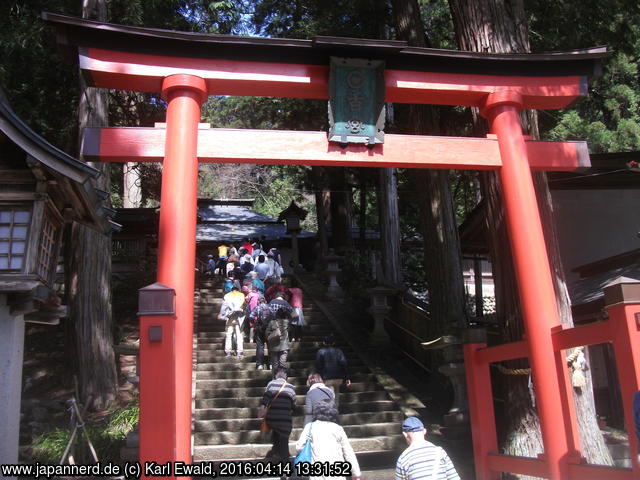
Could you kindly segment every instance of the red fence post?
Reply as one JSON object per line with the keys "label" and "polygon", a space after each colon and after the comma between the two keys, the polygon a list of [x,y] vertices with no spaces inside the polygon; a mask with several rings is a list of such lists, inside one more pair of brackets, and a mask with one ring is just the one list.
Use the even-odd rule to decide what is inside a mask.
{"label": "red fence post", "polygon": [[476,480],[498,480],[501,474],[490,469],[488,465],[488,454],[493,453],[498,453],[498,448],[490,368],[489,364],[479,361],[477,357],[477,351],[486,347],[485,331],[481,330],[469,329],[463,332],[464,365],[466,374],[467,390],[473,447]]}
{"label": "red fence post", "polygon": [[[581,447],[577,416],[572,383],[567,363],[565,351],[554,342],[555,348],[556,373],[561,386],[562,408],[564,412],[565,430],[567,436],[569,451],[568,461],[573,464],[578,463],[583,463],[584,459],[581,452]],[[560,325],[551,329],[554,335],[566,330],[564,325]]]}
{"label": "red fence post", "polygon": [[604,287],[605,303],[609,318],[611,338],[613,344],[624,412],[625,423],[629,439],[629,449],[633,472],[633,478],[640,478],[640,466],[638,460],[638,440],[635,433],[632,405],[633,396],[638,391],[640,384],[640,280],[621,277]]}
{"label": "red fence post", "polygon": [[499,91],[489,95],[481,112],[490,122],[492,132],[497,135],[502,162],[500,175],[508,228],[526,333],[526,340],[529,345],[531,366],[549,476],[550,480],[566,480],[568,476],[569,435],[566,431],[567,422],[561,395],[562,386],[556,373],[556,360],[551,329],[560,325],[552,279],[525,142],[518,113],[522,108],[522,97],[513,91]]}

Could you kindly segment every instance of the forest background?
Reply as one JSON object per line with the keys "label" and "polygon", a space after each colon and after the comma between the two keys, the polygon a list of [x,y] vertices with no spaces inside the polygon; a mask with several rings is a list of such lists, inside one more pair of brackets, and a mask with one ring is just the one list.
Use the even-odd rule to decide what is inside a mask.
{"label": "forest background", "polygon": [[[637,1],[619,0],[611,2],[585,1],[530,1],[525,4],[532,53],[607,45],[614,53],[601,77],[591,87],[589,96],[568,110],[543,112],[539,118],[541,137],[554,140],[577,139],[588,140],[591,153],[639,150],[640,146],[640,81],[637,76],[640,41]],[[391,2],[376,0],[336,1],[304,0],[285,2],[274,0],[132,0],[108,0],[108,22],[196,32],[299,38],[311,38],[316,35],[394,39],[396,32]],[[77,71],[67,65],[56,51],[52,30],[45,27],[39,17],[42,10],[80,16],[81,0],[9,1],[0,6],[0,86],[5,92],[13,108],[32,128],[61,149],[77,156],[77,126],[78,86]],[[200,170],[200,197],[240,198],[256,197],[256,210],[275,217],[293,199],[310,212],[303,227],[316,232],[315,197],[309,168],[289,166],[206,164]],[[210,97],[203,110],[203,120],[216,127],[297,130],[328,130],[326,102],[278,98]],[[113,126],[149,126],[164,119],[165,103],[156,96],[130,92],[111,91],[109,101],[109,124]],[[428,47],[458,49],[450,9],[447,0],[422,0],[418,2]],[[375,189],[374,174],[366,169],[353,169],[346,182],[357,215],[363,214],[368,229],[378,226],[378,208],[375,195],[360,196],[360,189]],[[450,176],[458,223],[476,206],[479,196],[475,172],[452,172]],[[416,213],[417,194],[401,169],[398,179],[401,231],[404,238],[411,238],[421,230]],[[472,135],[470,108],[442,108],[439,123],[440,135]],[[159,166],[140,164],[136,182],[141,188],[140,206],[157,206],[159,198]],[[407,105],[389,104],[385,131],[392,133],[407,133],[411,128]],[[111,190],[113,207],[122,206],[124,192],[122,165],[111,165]],[[496,2],[508,11],[509,2]]]}
{"label": "forest background", "polygon": [[[39,20],[42,10],[85,17],[90,5],[101,11],[100,19],[115,23],[196,32],[299,38],[311,38],[318,35],[407,40],[412,45],[455,50],[470,43],[461,26],[466,20],[464,8],[475,7],[491,21],[489,41],[465,48],[487,51],[545,52],[607,45],[614,55],[605,62],[603,74],[590,85],[589,96],[566,110],[538,112],[537,129],[541,138],[553,140],[588,140],[591,153],[640,151],[640,81],[637,74],[640,55],[640,6],[632,0],[595,1],[529,0],[475,0],[467,2],[439,0],[361,0],[324,2],[319,0],[280,1],[276,0],[84,0],[8,0],[0,5],[0,85],[15,112],[31,127],[60,149],[78,156],[79,108],[86,91],[79,88],[78,70],[67,64],[56,51],[54,33]],[[467,315],[452,292],[459,288],[459,246],[454,238],[436,247],[428,225],[435,224],[455,229],[483,198],[488,198],[487,182],[478,171],[416,172],[401,170],[396,171],[399,230],[401,239],[425,238],[425,249],[402,257],[404,264],[399,280],[419,291],[429,289],[433,317],[443,317],[443,332]],[[293,200],[311,213],[302,227],[315,232],[319,225],[315,202],[330,190],[332,209],[339,203],[354,225],[378,230],[384,222],[379,172],[372,168],[325,170],[326,179],[319,181],[317,170],[295,166],[207,164],[200,168],[199,191],[200,197],[256,198],[256,209],[274,217]],[[252,98],[211,96],[203,108],[203,120],[216,127],[297,130],[328,130],[326,102],[277,98]],[[427,111],[400,104],[387,104],[386,133],[422,133],[467,136],[479,134],[475,113],[467,108],[437,107]],[[158,206],[161,172],[156,164],[133,166],[109,165],[111,201],[115,208],[123,205]],[[163,120],[166,104],[157,96],[135,92],[108,91],[108,124],[112,126],[150,126]],[[428,205],[435,205],[444,191],[451,202],[451,220],[437,211],[430,219]],[[517,311],[517,299],[510,302],[498,299],[498,322]],[[494,262],[494,276],[511,290],[502,297],[518,297],[508,276],[497,272],[498,264]],[[522,422],[524,435],[533,425],[527,415],[512,415],[512,423]],[[504,49],[502,43],[520,35],[526,40]],[[504,328],[504,339],[522,333]],[[481,31],[477,24],[469,38]],[[424,198],[423,184],[430,185]],[[497,26],[508,25],[504,34]],[[525,445],[534,451],[539,445]],[[428,259],[444,259],[430,264]]]}

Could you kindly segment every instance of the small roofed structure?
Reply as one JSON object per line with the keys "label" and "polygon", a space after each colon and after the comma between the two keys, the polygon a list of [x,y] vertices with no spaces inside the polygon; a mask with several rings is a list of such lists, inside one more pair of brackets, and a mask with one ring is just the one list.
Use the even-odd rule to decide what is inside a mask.
{"label": "small roofed structure", "polygon": [[57,324],[68,312],[54,289],[54,284],[65,223],[75,221],[107,233],[113,228],[109,218],[113,212],[100,204],[108,195],[93,188],[91,180],[99,176],[99,171],[57,149],[29,128],[13,111],[0,90],[0,341],[0,422],[0,457],[4,463],[17,464],[19,431],[21,388],[25,322]]}
{"label": "small roofed structure", "polygon": [[[289,236],[282,220],[273,218],[258,212],[252,209],[255,199],[198,199],[198,220],[196,238],[198,245],[205,246],[216,243],[237,242],[245,238],[264,238],[268,241],[273,242]],[[312,237],[316,234],[302,230],[297,237]]]}

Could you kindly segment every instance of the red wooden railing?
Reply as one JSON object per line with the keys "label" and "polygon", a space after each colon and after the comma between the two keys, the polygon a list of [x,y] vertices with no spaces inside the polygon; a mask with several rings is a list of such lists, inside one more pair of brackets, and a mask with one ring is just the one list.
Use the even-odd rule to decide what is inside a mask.
{"label": "red wooden railing", "polygon": [[[557,375],[563,388],[562,395],[562,407],[566,413],[567,424],[557,426],[557,434],[566,436],[569,447],[562,461],[567,463],[568,480],[625,480],[640,479],[640,466],[638,462],[638,440],[635,435],[632,405],[633,396],[640,386],[640,280],[620,279],[604,288],[608,320],[572,328],[559,327],[552,332],[556,363],[556,372],[544,372],[545,375]],[[629,440],[629,446],[632,468],[619,468],[587,464],[581,454],[571,383],[569,379],[563,350],[610,342],[613,347],[623,401],[625,422]],[[536,458],[499,455],[490,372],[490,364],[529,356],[529,347],[526,340],[487,348],[486,343],[471,340],[464,348],[471,425],[477,480],[497,480],[505,472],[548,478],[548,466],[544,454]]]}

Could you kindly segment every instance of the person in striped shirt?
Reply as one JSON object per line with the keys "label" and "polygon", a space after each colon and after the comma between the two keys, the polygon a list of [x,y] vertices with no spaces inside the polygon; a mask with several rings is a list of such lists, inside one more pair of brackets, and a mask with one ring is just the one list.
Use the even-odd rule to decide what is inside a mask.
{"label": "person in striped shirt", "polygon": [[417,417],[408,417],[402,424],[403,435],[409,446],[399,457],[396,465],[395,480],[461,480],[446,452],[441,447],[437,446],[426,440],[425,436],[427,432],[422,422]]}

